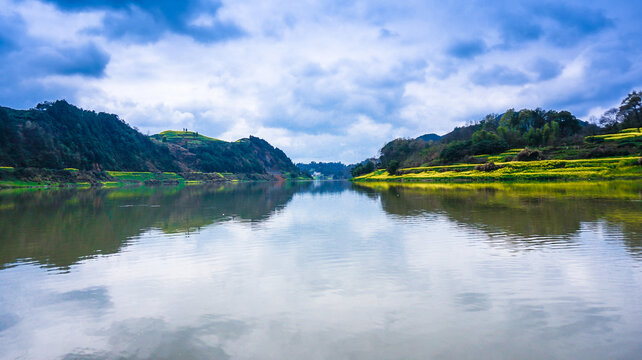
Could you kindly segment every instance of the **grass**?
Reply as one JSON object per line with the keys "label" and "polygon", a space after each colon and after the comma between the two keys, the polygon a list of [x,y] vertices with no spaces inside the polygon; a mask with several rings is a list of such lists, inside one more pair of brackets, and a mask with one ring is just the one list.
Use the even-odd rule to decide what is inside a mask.
{"label": "grass", "polygon": [[626,141],[642,141],[642,132],[635,128],[627,128],[629,129],[624,129],[617,133],[611,134],[588,136],[585,139],[586,141],[591,142],[604,142],[615,141],[619,142]]}
{"label": "grass", "polygon": [[354,181],[433,181],[437,182],[462,181],[478,181],[482,182],[495,181],[531,181],[564,180],[625,179],[642,179],[642,166],[638,164],[638,157],[615,157],[611,158],[568,160],[548,160],[525,162],[501,162],[495,163],[502,167],[493,171],[475,170],[475,164],[460,164],[441,166],[420,167],[401,169],[399,175],[391,175],[385,170],[380,170],[355,178]]}
{"label": "grass", "polygon": [[478,155],[472,156],[475,158],[487,161],[499,162],[506,161],[511,159],[515,156],[521,151],[524,149],[519,148],[521,149],[512,149],[508,150],[496,155],[482,154],[484,155]]}
{"label": "grass", "polygon": [[171,172],[156,173],[148,172],[134,172],[112,171],[106,171],[110,176],[117,180],[127,182],[135,182],[158,181],[176,181],[180,182],[185,180],[183,178],[175,173]]}
{"label": "grass", "polygon": [[223,140],[213,138],[202,135],[195,132],[189,131],[182,131],[169,130],[159,133],[161,134],[154,135],[154,138],[161,141],[163,140],[171,142],[188,142],[192,144],[202,145],[209,142],[223,142]]}
{"label": "grass", "polygon": [[[36,182],[29,182],[17,180],[0,180],[0,188],[16,188],[29,187],[42,186],[44,185]],[[51,186],[50,184],[46,184],[45,186]]]}
{"label": "grass", "polygon": [[[119,188],[134,185],[152,184],[194,185],[222,181],[239,181],[239,177],[245,181],[247,181],[244,174],[223,173],[192,173],[179,175],[173,172],[161,172],[163,173],[151,172],[117,171],[105,171],[112,178],[105,181],[100,181],[100,185],[105,188]],[[5,189],[47,188],[66,187],[91,187],[93,184],[86,182],[74,182],[74,178],[68,178],[56,180],[47,179],[39,181],[37,177],[34,181],[23,181],[15,177],[13,173],[15,169],[11,167],[0,167],[0,175],[4,174],[4,176],[0,176],[0,188]],[[79,170],[69,168],[64,170],[75,172]],[[203,175],[201,178],[192,176],[193,175]]]}
{"label": "grass", "polygon": [[186,185],[196,185],[201,184],[204,182],[200,180],[187,180],[183,183]]}
{"label": "grass", "polygon": [[121,182],[109,181],[105,181],[107,182],[102,182],[103,187],[106,188],[113,188],[122,187],[123,185],[123,183]]}

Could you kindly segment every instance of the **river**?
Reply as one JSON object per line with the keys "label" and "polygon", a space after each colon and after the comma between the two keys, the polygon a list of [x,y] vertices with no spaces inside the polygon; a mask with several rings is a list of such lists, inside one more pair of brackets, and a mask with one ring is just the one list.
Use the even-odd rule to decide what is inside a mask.
{"label": "river", "polygon": [[0,191],[0,359],[639,359],[642,352],[642,183],[629,182],[515,185],[490,184],[356,185],[346,182],[309,182],[301,183],[258,183],[117,189]]}

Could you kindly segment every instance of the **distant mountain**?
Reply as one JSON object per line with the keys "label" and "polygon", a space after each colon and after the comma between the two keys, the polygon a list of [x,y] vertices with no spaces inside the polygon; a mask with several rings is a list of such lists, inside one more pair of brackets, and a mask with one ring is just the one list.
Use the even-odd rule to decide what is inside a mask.
{"label": "distant mountain", "polygon": [[426,142],[433,141],[435,142],[440,140],[441,138],[441,136],[433,133],[428,133],[430,134],[425,134],[418,137],[417,138],[417,139],[422,140]]}
{"label": "distant mountain", "polygon": [[113,114],[98,113],[81,109],[63,101],[39,104],[36,108],[28,110],[16,110],[0,106],[0,166],[25,167],[57,169],[70,168],[85,170],[156,171],[189,171],[274,174],[296,177],[301,172],[284,153],[263,140],[252,136],[232,142],[228,142],[187,131],[166,131],[150,137],[143,135]]}
{"label": "distant mountain", "polygon": [[313,162],[305,164],[303,163],[297,163],[296,166],[301,170],[311,175],[316,178],[329,179],[349,179],[351,175],[350,171],[351,167],[340,162]]}

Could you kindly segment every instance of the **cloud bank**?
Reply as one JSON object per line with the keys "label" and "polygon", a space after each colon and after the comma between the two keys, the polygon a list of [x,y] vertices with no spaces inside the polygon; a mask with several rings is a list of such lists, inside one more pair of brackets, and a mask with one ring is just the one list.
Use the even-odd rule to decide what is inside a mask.
{"label": "cloud bank", "polygon": [[282,149],[295,161],[334,161],[355,162],[374,155],[383,144],[396,137],[413,137],[430,132],[444,133],[459,124],[510,108],[536,107],[566,109],[585,119],[614,105],[631,90],[642,88],[642,43],[636,14],[642,13],[642,4],[619,1],[579,2],[465,2],[309,1],[305,2],[265,1],[39,0],[0,0],[0,105],[27,109],[42,101],[63,98],[84,108],[116,113],[146,134],[185,127],[229,141],[255,134]]}

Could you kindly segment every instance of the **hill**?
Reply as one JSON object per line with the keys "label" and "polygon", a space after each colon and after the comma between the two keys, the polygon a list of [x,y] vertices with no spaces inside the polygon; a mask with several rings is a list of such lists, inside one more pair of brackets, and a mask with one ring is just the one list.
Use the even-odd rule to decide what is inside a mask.
{"label": "hill", "polygon": [[115,115],[79,109],[63,100],[52,103],[39,104],[36,108],[28,110],[15,110],[0,106],[0,166],[25,167],[58,169],[73,168],[84,170],[158,171],[174,171],[180,169],[167,147],[157,143],[129,126]]}
{"label": "hill", "polygon": [[152,136],[152,138],[167,146],[173,155],[177,159],[184,170],[188,169],[209,172],[254,173],[284,174],[294,177],[298,176],[300,172],[283,151],[274,147],[264,140],[253,136],[232,142],[224,141],[208,137],[192,131],[165,131]]}
{"label": "hill", "polygon": [[[642,101],[638,92],[632,92],[622,102],[620,108],[607,111],[598,124],[581,121],[568,111],[561,111],[537,109],[509,109],[500,115],[490,114],[473,124],[456,128],[436,140],[426,141],[424,139],[437,139],[429,134],[413,139],[394,139],[382,147],[377,163],[380,168],[393,169],[445,165],[459,163],[479,164],[490,160],[498,154],[511,154],[501,157],[502,162],[509,158],[534,160],[557,159],[577,159],[622,156],[638,156],[642,151],[642,141],[633,135],[642,124]],[[629,127],[626,134],[618,133]],[[520,154],[521,149],[529,149]]]}
{"label": "hill", "polygon": [[166,131],[150,137],[142,134],[115,115],[80,109],[62,100],[51,103],[43,103],[30,110],[16,110],[0,106],[0,166],[18,168],[63,169],[70,168],[85,171],[103,172],[107,171],[144,172],[210,172],[278,175],[296,177],[300,176],[300,171],[284,153],[264,140],[252,136],[233,142],[218,140],[194,132],[182,131]]}

